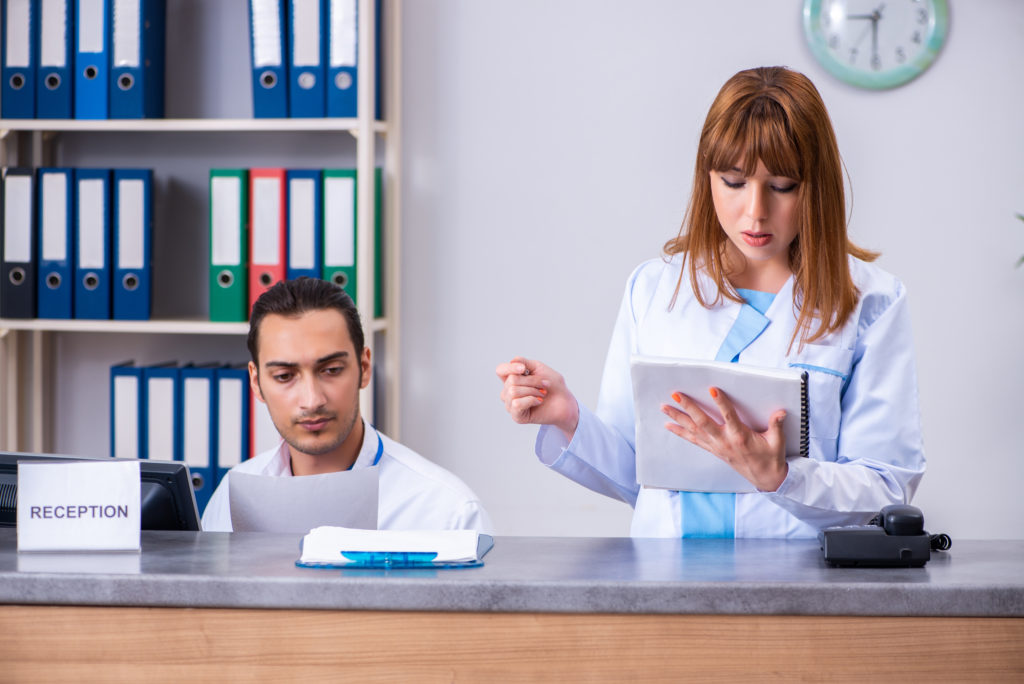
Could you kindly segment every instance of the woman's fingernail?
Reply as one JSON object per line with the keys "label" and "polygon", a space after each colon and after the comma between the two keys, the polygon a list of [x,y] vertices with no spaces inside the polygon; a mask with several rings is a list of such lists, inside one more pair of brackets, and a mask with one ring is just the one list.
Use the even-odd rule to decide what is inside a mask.
{"label": "woman's fingernail", "polygon": [[681,403],[682,399],[682,395],[678,392],[674,392],[671,396],[674,401],[678,403]]}
{"label": "woman's fingernail", "polygon": [[543,388],[540,388],[539,390],[542,394],[546,395],[548,392],[548,390]]}
{"label": "woman's fingernail", "polygon": [[718,392],[717,388],[713,387],[711,387],[709,391],[711,396],[716,399],[718,398]]}

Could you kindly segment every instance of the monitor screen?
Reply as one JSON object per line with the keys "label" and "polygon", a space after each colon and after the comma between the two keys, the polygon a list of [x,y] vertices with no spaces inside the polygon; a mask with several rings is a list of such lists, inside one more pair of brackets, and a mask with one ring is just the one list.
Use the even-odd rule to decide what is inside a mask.
{"label": "monitor screen", "polygon": [[[201,529],[198,510],[188,468],[183,462],[146,460],[140,459],[141,530],[180,530],[197,531]],[[0,452],[0,527],[15,527],[17,518],[17,461],[109,461],[114,459],[104,459],[9,452]]]}

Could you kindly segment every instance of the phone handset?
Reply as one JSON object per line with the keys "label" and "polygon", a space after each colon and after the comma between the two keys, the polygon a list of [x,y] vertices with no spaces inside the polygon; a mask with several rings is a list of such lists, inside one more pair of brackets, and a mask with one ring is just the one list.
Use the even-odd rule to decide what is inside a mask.
{"label": "phone handset", "polygon": [[883,507],[878,515],[872,519],[871,524],[880,525],[885,531],[887,535],[904,536],[924,534],[924,518],[921,510],[914,506],[906,504],[894,504]]}

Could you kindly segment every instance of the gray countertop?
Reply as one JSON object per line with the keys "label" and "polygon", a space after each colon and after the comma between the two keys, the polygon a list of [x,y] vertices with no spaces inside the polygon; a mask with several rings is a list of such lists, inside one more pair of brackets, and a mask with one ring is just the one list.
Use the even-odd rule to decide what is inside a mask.
{"label": "gray countertop", "polygon": [[923,568],[873,569],[828,567],[816,541],[497,537],[481,568],[450,570],[333,570],[296,568],[300,535],[248,533],[143,532],[141,554],[17,554],[15,529],[0,529],[0,604],[34,604],[254,608],[477,611],[497,612],[959,616],[1024,616],[1024,541],[955,541],[950,552],[935,552]]}

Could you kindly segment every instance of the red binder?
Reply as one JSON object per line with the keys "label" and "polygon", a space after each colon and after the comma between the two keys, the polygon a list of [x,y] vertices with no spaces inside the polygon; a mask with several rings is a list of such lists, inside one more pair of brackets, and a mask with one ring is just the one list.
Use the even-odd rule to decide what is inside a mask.
{"label": "red binder", "polygon": [[249,171],[249,234],[250,238],[249,259],[249,302],[250,310],[257,298],[274,284],[285,278],[287,261],[287,213],[286,170],[281,168],[256,168]]}

